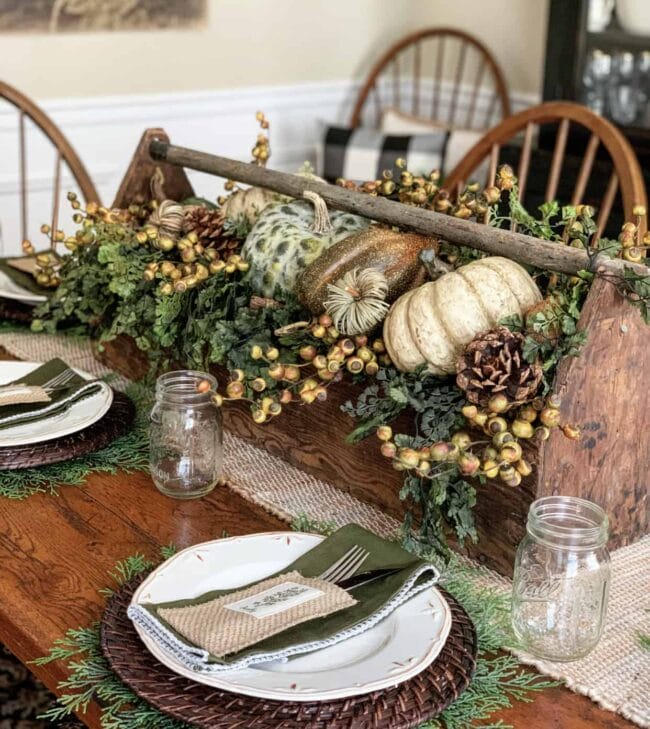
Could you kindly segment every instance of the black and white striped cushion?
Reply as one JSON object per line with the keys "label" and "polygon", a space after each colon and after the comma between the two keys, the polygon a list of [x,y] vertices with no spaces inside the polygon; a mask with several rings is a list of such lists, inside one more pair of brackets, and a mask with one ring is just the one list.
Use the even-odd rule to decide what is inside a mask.
{"label": "black and white striped cushion", "polygon": [[378,130],[362,127],[354,129],[329,126],[325,129],[319,163],[320,174],[330,182],[334,182],[339,178],[355,181],[362,181],[378,179],[384,170],[391,170],[396,174],[395,162],[399,157],[406,160],[408,170],[417,175],[427,175],[433,170],[440,170],[443,166],[449,133],[445,130],[435,131],[429,134],[397,135],[385,134]]}

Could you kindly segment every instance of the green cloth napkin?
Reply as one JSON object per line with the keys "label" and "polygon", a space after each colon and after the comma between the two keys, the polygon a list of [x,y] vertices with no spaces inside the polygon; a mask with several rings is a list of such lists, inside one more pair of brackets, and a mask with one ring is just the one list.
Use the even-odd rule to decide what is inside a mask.
{"label": "green cloth napkin", "polygon": [[32,275],[23,271],[16,269],[7,262],[10,260],[15,260],[18,256],[12,256],[8,258],[0,258],[0,270],[18,286],[33,294],[44,296],[48,296],[50,292],[38,284]]}
{"label": "green cloth napkin", "polygon": [[312,651],[339,642],[371,628],[404,602],[437,582],[439,574],[431,564],[414,556],[395,543],[383,539],[353,523],[340,529],[317,546],[276,574],[298,571],[303,577],[316,577],[345,554],[352,546],[359,546],[369,551],[369,556],[359,568],[359,572],[390,568],[398,571],[370,584],[360,586],[352,592],[357,603],[353,606],[326,616],[297,625],[243,650],[222,658],[210,655],[199,646],[191,645],[170,626],[159,614],[159,609],[197,605],[238,590],[215,590],[192,599],[156,604],[132,605],[129,609],[129,616],[166,650],[194,670],[212,672],[240,668],[257,663]]}
{"label": "green cloth napkin", "polygon": [[[62,412],[76,402],[98,392],[105,385],[97,381],[89,381],[74,372],[72,377],[64,386],[49,393],[51,401],[44,403],[25,403],[0,406],[0,429],[35,421]],[[63,360],[57,358],[51,360],[24,376],[10,383],[0,386],[24,384],[42,386],[70,368]]]}

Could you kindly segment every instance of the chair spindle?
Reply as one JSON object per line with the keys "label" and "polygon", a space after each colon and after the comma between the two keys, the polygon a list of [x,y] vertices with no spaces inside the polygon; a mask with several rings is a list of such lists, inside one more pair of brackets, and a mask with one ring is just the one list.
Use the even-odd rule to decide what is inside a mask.
{"label": "chair spindle", "polygon": [[570,123],[569,119],[564,118],[560,123],[557,135],[551,163],[551,167],[544,198],[546,202],[552,201],[556,198],[560,175],[564,158]]}
{"label": "chair spindle", "polygon": [[454,123],[460,87],[464,72],[464,69],[468,46],[468,43],[461,42],[458,64],[457,64],[453,90],[452,95],[448,120],[451,127]]}
{"label": "chair spindle", "polygon": [[19,153],[21,210],[21,234],[23,242],[28,238],[28,200],[27,177],[26,137],[25,124],[25,112],[21,110],[19,114]]}
{"label": "chair spindle", "polygon": [[54,249],[56,244],[55,238],[58,225],[60,194],[61,172],[61,165],[62,157],[60,149],[56,148],[56,156],[54,176],[53,197],[52,219],[50,235],[50,240],[51,248]]}
{"label": "chair spindle", "polygon": [[571,205],[578,205],[583,199],[586,188],[593,166],[596,154],[600,141],[596,134],[592,134],[589,140],[585,154],[580,169],[574,190],[571,200]]}

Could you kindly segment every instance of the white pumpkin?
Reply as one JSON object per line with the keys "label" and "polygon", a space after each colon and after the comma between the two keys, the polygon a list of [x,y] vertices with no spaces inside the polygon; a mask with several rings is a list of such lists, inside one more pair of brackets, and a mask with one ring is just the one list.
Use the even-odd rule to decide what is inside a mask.
{"label": "white pumpkin", "polygon": [[226,218],[236,223],[242,215],[252,227],[264,210],[271,205],[278,204],[280,200],[279,196],[275,193],[267,189],[258,187],[253,187],[249,188],[237,190],[226,199],[221,208]]}
{"label": "white pumpkin", "polygon": [[541,293],[533,280],[523,267],[507,258],[499,257],[487,257],[461,267],[402,295],[392,306],[384,322],[383,335],[388,352],[395,366],[402,371],[413,371],[426,362],[430,371],[437,375],[446,375],[455,372],[456,359],[470,341],[478,334],[492,328],[504,317],[515,315],[523,316],[528,309],[542,299]]}

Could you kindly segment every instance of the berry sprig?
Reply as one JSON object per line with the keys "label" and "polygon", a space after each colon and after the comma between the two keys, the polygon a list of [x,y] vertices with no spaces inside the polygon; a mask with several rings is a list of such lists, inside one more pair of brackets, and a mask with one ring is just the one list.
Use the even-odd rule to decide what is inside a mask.
{"label": "berry sprig", "polygon": [[[382,443],[380,449],[383,456],[391,459],[396,470],[414,470],[419,477],[433,479],[455,467],[464,477],[498,478],[513,489],[521,484],[522,478],[531,474],[533,467],[525,457],[520,440],[529,440],[536,437],[543,441],[550,437],[551,429],[559,427],[567,438],[576,439],[580,437],[580,430],[574,425],[562,425],[560,421],[560,401],[558,396],[552,394],[545,400],[538,398],[520,407],[510,422],[504,416],[511,404],[503,395],[494,395],[485,410],[469,404],[463,407],[462,414],[474,432],[481,431],[488,439],[473,440],[469,432],[461,430],[453,434],[450,441],[439,441],[418,449],[397,446],[390,426],[384,425],[377,428],[377,436]],[[480,447],[480,454],[474,451]]]}
{"label": "berry sprig", "polygon": [[[262,111],[257,111],[255,117],[262,131],[257,135],[255,144],[251,151],[253,158],[252,163],[265,168],[271,155],[270,138],[270,123]],[[224,183],[224,190],[230,194],[242,189],[234,180],[230,179]],[[227,196],[221,196],[217,198],[218,205],[223,205],[227,199]]]}
{"label": "berry sprig", "polygon": [[642,238],[641,233],[642,228],[641,223],[642,219],[646,216],[646,210],[644,206],[638,205],[633,208],[633,213],[636,217],[636,222],[627,222],[623,224],[619,239],[622,249],[621,254],[622,258],[630,262],[637,263],[642,263],[650,249],[650,233],[646,232]]}
{"label": "berry sprig", "polygon": [[392,170],[385,170],[380,179],[368,181],[359,184],[342,178],[337,179],[337,184],[347,189],[363,192],[375,196],[391,198],[406,204],[452,215],[461,219],[483,218],[493,206],[499,202],[502,190],[511,189],[515,180],[513,170],[506,165],[501,166],[494,186],[488,187],[481,191],[477,183],[468,184],[453,203],[450,193],[439,185],[441,174],[437,169],[426,176],[416,175],[406,169],[406,161],[400,157],[395,164],[400,171],[399,179],[395,179]]}
{"label": "berry sprig", "polygon": [[221,273],[228,275],[238,272],[246,272],[250,265],[237,254],[232,254],[225,261],[219,258],[219,254],[211,248],[202,252],[203,260],[188,262],[176,262],[169,260],[158,262],[151,262],[147,265],[143,274],[144,279],[150,281],[160,278],[159,292],[164,296],[183,292],[196,287],[214,275]]}
{"label": "berry sprig", "polygon": [[225,394],[212,391],[212,402],[219,407],[228,401],[240,400],[250,402],[253,420],[260,424],[280,414],[284,406],[294,403],[309,404],[326,401],[328,386],[341,380],[346,372],[353,375],[365,374],[369,376],[376,375],[381,365],[390,363],[383,341],[379,337],[371,342],[365,334],[352,338],[342,337],[333,325],[331,317],[325,314],[308,324],[308,332],[318,341],[313,344],[303,344],[297,351],[298,361],[280,362],[280,351],[275,345],[264,348],[257,344],[251,346],[250,357],[254,362],[266,364],[261,373],[250,377],[241,369],[231,370],[230,379],[225,388]]}
{"label": "berry sprig", "polygon": [[22,241],[21,247],[24,254],[35,258],[35,267],[34,278],[39,285],[45,288],[56,288],[60,282],[58,273],[62,260],[56,249],[58,244],[62,244],[68,251],[73,252],[81,246],[93,243],[95,239],[93,229],[98,222],[111,223],[116,223],[115,236],[119,237],[124,235],[126,231],[118,224],[124,224],[128,222],[132,214],[128,211],[109,209],[92,202],[87,203],[86,208],[82,211],[81,204],[76,193],[71,191],[67,193],[67,198],[74,212],[72,218],[75,223],[82,226],[73,236],[66,236],[64,231],[60,229],[53,230],[51,225],[45,223],[40,226],[40,232],[48,237],[50,242],[50,250],[38,253],[30,240],[26,239]]}

